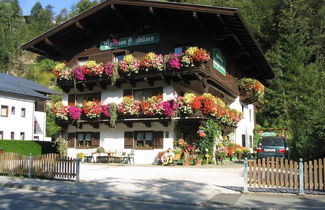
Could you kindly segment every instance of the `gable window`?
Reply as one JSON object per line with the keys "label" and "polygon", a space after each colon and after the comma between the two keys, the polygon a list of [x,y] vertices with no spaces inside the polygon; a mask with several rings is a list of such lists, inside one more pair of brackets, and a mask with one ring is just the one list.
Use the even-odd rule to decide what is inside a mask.
{"label": "gable window", "polygon": [[1,108],[1,117],[8,117],[8,106],[4,105],[2,105]]}
{"label": "gable window", "polygon": [[35,102],[35,111],[44,112],[46,111],[46,101],[44,100],[37,99]]}
{"label": "gable window", "polygon": [[0,138],[2,141],[3,137],[3,131],[0,131]]}
{"label": "gable window", "polygon": [[126,52],[119,52],[117,53],[113,53],[113,60],[114,62],[118,62],[124,59],[124,58],[126,54]]}
{"label": "gable window", "polygon": [[21,140],[25,140],[25,133],[24,132],[20,132],[20,138]]}
{"label": "gable window", "polygon": [[23,108],[21,110],[21,117],[25,117],[26,115],[26,110],[27,109]]}
{"label": "gable window", "polygon": [[135,100],[140,101],[146,100],[151,97],[155,96],[159,99],[163,99],[163,88],[152,88],[150,89],[146,89],[128,90],[124,90],[124,97],[131,97],[133,96]]}
{"label": "gable window", "polygon": [[14,140],[15,136],[14,137],[14,132],[11,132],[11,140]]}
{"label": "gable window", "polygon": [[174,49],[174,53],[180,55],[182,55],[183,51],[183,47],[179,46],[180,47],[175,47]]}
{"label": "gable window", "polygon": [[87,62],[89,59],[89,57],[79,57],[81,58],[77,58],[78,66],[85,66]]}
{"label": "gable window", "polygon": [[15,113],[15,107],[13,105],[11,108],[11,114],[14,115]]}

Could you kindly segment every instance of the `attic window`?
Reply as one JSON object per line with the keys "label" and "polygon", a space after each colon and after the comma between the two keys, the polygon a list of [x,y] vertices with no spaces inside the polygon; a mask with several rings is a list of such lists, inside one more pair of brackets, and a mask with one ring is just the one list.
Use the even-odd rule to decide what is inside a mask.
{"label": "attic window", "polygon": [[126,52],[120,52],[118,53],[114,53],[113,56],[114,56],[113,59],[114,62],[118,62],[124,59],[124,57],[126,54]]}
{"label": "attic window", "polygon": [[86,63],[89,59],[89,57],[81,57],[77,59],[78,61],[78,66],[82,66],[86,65]]}

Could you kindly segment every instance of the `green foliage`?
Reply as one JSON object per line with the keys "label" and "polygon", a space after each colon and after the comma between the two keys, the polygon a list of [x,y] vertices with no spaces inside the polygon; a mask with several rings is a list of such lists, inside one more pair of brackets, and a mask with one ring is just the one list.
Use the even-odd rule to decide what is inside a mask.
{"label": "green foliage", "polygon": [[62,137],[57,137],[55,141],[56,147],[61,157],[65,157],[67,156],[68,144],[67,140],[66,140]]}
{"label": "green foliage", "polygon": [[46,129],[46,136],[52,137],[52,139],[58,136],[59,135],[61,131],[61,127],[56,124],[55,120],[55,116],[48,108],[47,112]]}
{"label": "green foliage", "polygon": [[31,152],[33,156],[42,154],[42,146],[37,143],[33,141],[19,140],[0,140],[0,148],[5,152],[10,152],[17,153],[23,155],[29,155]]}
{"label": "green foliage", "polygon": [[204,131],[205,135],[204,137],[200,139],[199,143],[199,147],[200,153],[206,154],[210,155],[210,158],[212,155],[214,146],[216,138],[221,135],[221,129],[219,125],[214,121],[211,119],[209,119],[200,126],[199,129]]}
{"label": "green foliage", "polygon": [[112,127],[115,127],[116,122],[117,118],[117,105],[115,103],[111,103],[109,106],[110,118],[110,123]]}
{"label": "green foliage", "polygon": [[101,1],[93,0],[94,1],[88,0],[80,0],[80,1],[72,6],[72,9],[69,15],[71,17],[75,16],[85,11],[99,3]]}

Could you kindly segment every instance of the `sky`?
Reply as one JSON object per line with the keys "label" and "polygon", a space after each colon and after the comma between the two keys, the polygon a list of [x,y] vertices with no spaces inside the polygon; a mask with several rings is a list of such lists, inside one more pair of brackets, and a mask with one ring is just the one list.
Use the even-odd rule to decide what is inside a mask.
{"label": "sky", "polygon": [[36,2],[40,2],[42,5],[44,7],[49,4],[50,4],[54,7],[53,11],[57,14],[59,13],[61,9],[66,8],[69,10],[70,10],[72,5],[80,0],[19,0],[20,7],[21,7],[23,11],[23,15],[29,15],[31,9]]}

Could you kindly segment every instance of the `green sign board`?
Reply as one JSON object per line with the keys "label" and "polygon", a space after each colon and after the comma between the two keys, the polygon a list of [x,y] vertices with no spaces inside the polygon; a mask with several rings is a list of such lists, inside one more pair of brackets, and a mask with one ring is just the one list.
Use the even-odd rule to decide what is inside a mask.
{"label": "green sign board", "polygon": [[212,51],[213,57],[213,67],[218,70],[221,74],[225,75],[227,74],[226,69],[226,62],[224,57],[221,51],[219,50],[221,49],[213,48],[213,53]]}
{"label": "green sign board", "polygon": [[270,136],[274,136],[278,135],[274,132],[264,132],[260,135],[263,137]]}
{"label": "green sign board", "polygon": [[130,47],[135,46],[148,44],[157,43],[159,42],[159,34],[155,33],[156,34],[151,34],[139,36],[134,38],[135,37],[127,37],[116,39],[107,40],[103,41],[100,42],[100,50],[108,50],[120,48]]}

